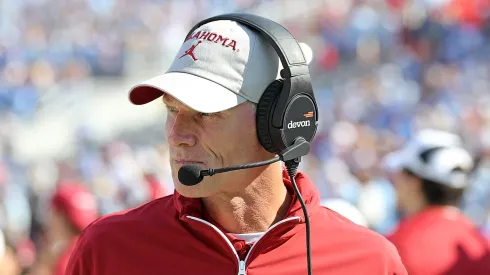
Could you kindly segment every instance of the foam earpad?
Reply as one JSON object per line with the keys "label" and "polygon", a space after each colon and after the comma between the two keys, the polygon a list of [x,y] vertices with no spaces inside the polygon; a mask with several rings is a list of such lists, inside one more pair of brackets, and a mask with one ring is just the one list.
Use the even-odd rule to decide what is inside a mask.
{"label": "foam earpad", "polygon": [[275,101],[278,96],[281,92],[283,87],[283,83],[282,79],[278,79],[271,83],[264,92],[259,101],[257,106],[256,115],[256,125],[258,138],[262,146],[268,151],[272,153],[278,153],[278,150],[271,139],[270,132],[270,122]]}

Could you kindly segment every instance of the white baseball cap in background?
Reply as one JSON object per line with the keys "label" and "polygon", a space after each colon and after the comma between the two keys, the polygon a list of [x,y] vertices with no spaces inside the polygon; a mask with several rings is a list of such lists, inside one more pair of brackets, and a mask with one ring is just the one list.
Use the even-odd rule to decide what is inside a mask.
{"label": "white baseball cap in background", "polygon": [[[384,160],[384,166],[389,171],[395,171],[406,168],[420,177],[426,179],[455,188],[465,188],[469,182],[468,175],[473,168],[473,159],[469,152],[462,147],[463,145],[461,138],[453,133],[438,130],[426,129],[419,132],[401,149],[387,155]],[[430,154],[430,158],[425,161],[422,158],[422,154],[430,150],[434,152]],[[454,171],[458,167],[463,171]]]}
{"label": "white baseball cap in background", "polygon": [[462,146],[462,142],[461,138],[457,135],[449,132],[433,129],[423,129],[418,132],[404,145],[402,149],[388,154],[384,159],[383,162],[385,169],[389,171],[394,171],[405,167],[403,167],[413,154],[418,151],[427,148],[446,146]]}
{"label": "white baseball cap in background", "polygon": [[[282,68],[278,56],[270,44],[256,31],[236,22],[228,20],[221,20],[207,23],[194,31],[183,44],[167,72],[132,87],[129,94],[129,99],[133,104],[140,105],[148,103],[167,93],[189,107],[199,112],[210,113],[223,111],[236,106],[246,101],[257,103],[266,87],[279,77],[279,72]],[[300,42],[306,61],[310,62],[312,58],[312,52],[310,46]]]}
{"label": "white baseball cap in background", "polygon": [[321,205],[330,209],[336,212],[355,223],[359,225],[367,227],[368,226],[368,222],[366,218],[358,208],[345,200],[340,198],[329,198],[327,199],[323,199],[320,203]]}

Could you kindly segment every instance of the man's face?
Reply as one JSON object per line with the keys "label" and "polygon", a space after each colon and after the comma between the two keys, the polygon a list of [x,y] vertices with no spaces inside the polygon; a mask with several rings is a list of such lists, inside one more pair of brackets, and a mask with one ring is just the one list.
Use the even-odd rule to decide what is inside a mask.
{"label": "man's face", "polygon": [[397,198],[397,202],[398,210],[404,213],[410,206],[414,199],[420,196],[420,181],[415,177],[411,175],[404,171],[398,171],[392,174],[392,181],[396,190]]}
{"label": "man's face", "polygon": [[209,177],[205,177],[202,182],[194,186],[184,186],[178,179],[178,171],[185,164],[196,164],[202,169],[217,168],[271,159],[273,155],[265,150],[259,143],[256,132],[255,111],[248,103],[241,104],[231,109],[219,113],[203,114],[189,108],[168,95],[164,95],[163,99],[167,109],[167,118],[165,128],[166,136],[169,144],[170,162],[174,184],[177,191],[187,197],[207,197],[222,192],[235,192],[240,190],[260,175],[266,167],[262,167],[219,174]]}
{"label": "man's face", "polygon": [[66,219],[62,216],[64,215],[60,213],[53,209],[52,209],[48,212],[47,223],[47,232],[48,241],[50,242],[54,242],[66,236],[66,235],[69,230],[69,224],[68,226]]}

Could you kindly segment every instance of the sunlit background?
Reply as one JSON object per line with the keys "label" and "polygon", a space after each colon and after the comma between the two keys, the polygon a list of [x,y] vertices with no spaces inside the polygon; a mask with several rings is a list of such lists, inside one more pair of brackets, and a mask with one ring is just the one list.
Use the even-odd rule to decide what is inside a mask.
{"label": "sunlit background", "polygon": [[489,227],[490,186],[490,1],[478,0],[261,0],[0,0],[0,228],[9,245],[15,248],[21,263],[28,268],[42,249],[39,240],[42,235],[48,201],[57,183],[63,181],[77,181],[87,185],[97,197],[102,215],[139,205],[155,197],[173,193],[173,185],[169,172],[166,143],[163,133],[165,113],[158,101],[143,107],[130,105],[126,94],[131,86],[166,70],[190,28],[204,18],[226,12],[242,11],[265,16],[282,24],[300,41],[311,46],[313,57],[310,67],[320,111],[320,128],[314,141],[312,152],[300,166],[313,178],[323,198],[340,197],[358,206],[367,219],[371,228],[387,235],[397,223],[396,200],[392,187],[383,171],[383,156],[398,146],[418,129],[429,127],[449,130],[462,135],[467,148],[481,160],[462,207],[482,230]]}

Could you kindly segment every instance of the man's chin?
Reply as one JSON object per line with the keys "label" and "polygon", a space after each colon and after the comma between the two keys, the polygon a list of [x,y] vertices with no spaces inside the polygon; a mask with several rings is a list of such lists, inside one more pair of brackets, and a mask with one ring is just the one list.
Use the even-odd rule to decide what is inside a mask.
{"label": "man's chin", "polygon": [[181,195],[188,198],[201,198],[208,197],[214,194],[216,190],[211,190],[205,180],[204,180],[198,184],[192,186],[188,186],[184,185],[179,182],[174,183],[176,191]]}

